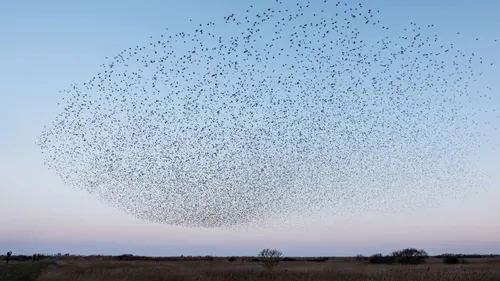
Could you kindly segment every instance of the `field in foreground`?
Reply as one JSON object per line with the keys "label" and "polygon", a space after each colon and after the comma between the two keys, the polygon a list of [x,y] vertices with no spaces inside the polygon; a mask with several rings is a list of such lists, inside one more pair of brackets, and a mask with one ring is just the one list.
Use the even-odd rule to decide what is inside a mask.
{"label": "field in foreground", "polygon": [[0,281],[27,281],[31,280],[48,281],[95,281],[99,280],[114,281],[130,281],[137,280],[158,281],[162,280],[177,281],[219,280],[223,281],[236,280],[288,281],[301,280],[320,281],[324,280],[375,281],[389,280],[393,281],[402,280],[406,281],[419,280],[435,281],[439,280],[488,281],[500,281],[500,258],[475,259],[467,264],[450,265],[442,264],[441,259],[430,258],[426,264],[418,265],[374,265],[352,259],[331,258],[323,262],[297,261],[283,262],[270,272],[265,269],[257,262],[238,260],[230,263],[225,259],[215,259],[211,261],[121,261],[102,259],[62,259],[56,261],[46,261],[36,264],[29,262],[14,262],[8,265],[1,263],[0,268]]}

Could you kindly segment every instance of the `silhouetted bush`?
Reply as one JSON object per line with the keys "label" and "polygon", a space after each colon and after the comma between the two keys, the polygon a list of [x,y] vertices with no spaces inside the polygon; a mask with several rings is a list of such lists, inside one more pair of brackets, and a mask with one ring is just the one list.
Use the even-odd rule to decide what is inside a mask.
{"label": "silhouetted bush", "polygon": [[293,261],[297,261],[297,259],[293,258],[286,257],[281,261],[289,262]]}
{"label": "silhouetted bush", "polygon": [[379,264],[383,263],[383,260],[384,256],[380,253],[376,253],[378,254],[373,254],[370,258],[370,260],[369,258],[370,263],[375,264]]}
{"label": "silhouetted bush", "polygon": [[456,264],[460,263],[460,259],[456,256],[448,256],[443,258],[443,263],[448,264]]}
{"label": "silhouetted bush", "polygon": [[461,257],[461,255],[448,254],[444,254],[443,256],[442,254],[443,263],[448,264],[464,264],[468,263],[465,259]]}
{"label": "silhouetted bush", "polygon": [[395,263],[404,264],[419,264],[424,263],[429,256],[425,250],[418,250],[414,248],[408,248],[403,250],[395,251],[389,255],[385,256],[379,253],[373,255],[369,258],[369,262],[373,264],[391,264]]}
{"label": "silhouetted bush", "polygon": [[392,257],[393,255],[395,261],[400,264],[418,264],[425,263],[426,260],[429,256],[425,250],[418,250],[414,248],[408,248],[403,250],[395,251],[392,253]]}
{"label": "silhouetted bush", "polygon": [[130,261],[131,260],[135,260],[139,258],[140,257],[135,257],[131,254],[125,254],[117,256],[116,255],[115,259],[124,261],[126,260]]}
{"label": "silhouetted bush", "polygon": [[235,262],[237,260],[236,257],[229,257],[228,260],[230,262]]}
{"label": "silhouetted bush", "polygon": [[370,263],[375,264],[391,264],[395,262],[395,258],[392,256],[385,256],[380,253],[378,253],[371,256],[370,255],[369,261]]}
{"label": "silhouetted bush", "polygon": [[464,255],[460,255],[460,257],[465,258],[482,258],[483,256],[484,255],[474,254],[468,254]]}
{"label": "silhouetted bush", "polygon": [[357,260],[355,261],[362,261],[366,259],[362,254],[357,254],[355,259]]}
{"label": "silhouetted bush", "polygon": [[203,260],[208,261],[214,261],[214,257],[212,256],[205,256],[203,259]]}

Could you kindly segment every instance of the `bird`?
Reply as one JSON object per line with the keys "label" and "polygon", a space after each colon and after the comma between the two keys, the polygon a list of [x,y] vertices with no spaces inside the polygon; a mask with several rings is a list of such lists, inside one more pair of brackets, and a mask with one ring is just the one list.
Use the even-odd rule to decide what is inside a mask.
{"label": "bird", "polygon": [[45,165],[56,173],[66,185],[79,188],[137,218],[153,222],[188,227],[220,228],[259,227],[272,217],[342,213],[347,216],[354,210],[372,208],[375,203],[380,211],[393,212],[394,204],[386,203],[396,199],[409,210],[435,202],[439,190],[453,195],[452,184],[463,184],[464,188],[472,188],[478,172],[470,167],[468,159],[481,144],[478,134],[478,119],[470,107],[472,101],[488,98],[470,90],[480,75],[476,68],[486,59],[473,53],[469,54],[445,40],[441,41],[432,24],[411,23],[394,33],[395,27],[385,26],[377,8],[349,2],[325,2],[310,1],[287,5],[279,1],[252,6],[206,23],[198,23],[195,29],[174,33],[169,31],[149,37],[149,41],[127,47],[113,57],[107,58],[95,76],[70,85],[64,90],[60,113],[39,135],[36,142],[43,154]]}

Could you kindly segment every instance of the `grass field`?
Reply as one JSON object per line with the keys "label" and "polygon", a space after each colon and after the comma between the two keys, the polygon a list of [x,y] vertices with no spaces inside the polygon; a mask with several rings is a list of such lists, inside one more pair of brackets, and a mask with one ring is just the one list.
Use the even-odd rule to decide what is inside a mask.
{"label": "grass field", "polygon": [[34,264],[26,262],[14,262],[11,264],[6,265],[3,261],[0,265],[0,281],[29,281],[36,280],[43,271],[51,264],[47,262],[42,262]]}
{"label": "grass field", "polygon": [[32,263],[28,261],[14,261],[7,265],[3,262],[0,266],[0,281],[27,281],[31,280],[48,281],[130,281],[135,280],[154,281],[167,280],[171,281],[212,280],[254,280],[287,281],[300,280],[321,281],[325,280],[339,281],[343,280],[350,281],[364,280],[369,281],[424,280],[435,281],[439,280],[488,281],[500,281],[500,258],[482,258],[472,259],[466,264],[448,265],[442,263],[441,259],[429,258],[426,264],[414,265],[377,265],[369,264],[365,261],[358,261],[353,258],[330,258],[322,262],[301,260],[282,262],[271,271],[266,270],[262,265],[247,258],[236,258],[236,261],[229,262],[227,258],[215,258],[208,260],[201,258],[197,260],[190,259],[166,261],[121,261],[108,257],[96,257],[64,257],[56,261],[42,261],[38,263]]}

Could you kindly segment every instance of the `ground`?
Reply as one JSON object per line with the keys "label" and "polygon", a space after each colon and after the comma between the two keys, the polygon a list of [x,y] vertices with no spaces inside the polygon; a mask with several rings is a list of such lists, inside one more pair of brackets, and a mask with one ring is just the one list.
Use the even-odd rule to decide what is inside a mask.
{"label": "ground", "polygon": [[42,262],[34,264],[26,262],[20,262],[14,261],[7,266],[2,258],[0,266],[0,281],[28,281],[37,280],[38,277],[42,272],[45,269],[51,264],[47,262]]}
{"label": "ground", "polygon": [[177,281],[202,281],[219,280],[223,281],[252,280],[292,281],[297,280],[321,281],[325,280],[339,281],[343,280],[356,281],[396,281],[400,280],[409,281],[424,280],[435,281],[439,280],[488,281],[500,281],[500,258],[481,258],[469,259],[467,264],[447,265],[437,258],[429,258],[426,264],[416,265],[375,265],[369,264],[365,261],[357,261],[353,258],[330,258],[322,262],[318,259],[302,260],[281,262],[273,271],[268,271],[257,262],[247,259],[238,258],[233,262],[229,262],[227,258],[218,258],[210,259],[201,257],[197,260],[166,260],[153,261],[133,260],[121,261],[108,257],[93,256],[95,257],[64,257],[56,261],[52,260],[46,260],[34,264],[29,261],[15,261],[7,266],[3,261],[0,266],[0,281],[27,281],[31,280],[46,281],[95,281],[99,280],[112,281],[130,281],[137,280],[158,281],[162,280]]}

